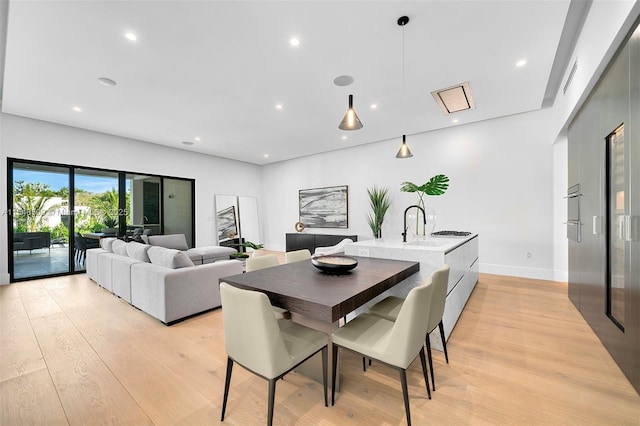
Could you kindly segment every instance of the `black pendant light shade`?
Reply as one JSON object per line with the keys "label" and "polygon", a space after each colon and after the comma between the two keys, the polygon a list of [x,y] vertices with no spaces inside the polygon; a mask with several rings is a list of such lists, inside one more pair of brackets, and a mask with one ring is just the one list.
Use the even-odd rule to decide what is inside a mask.
{"label": "black pendant light shade", "polygon": [[406,143],[406,135],[403,135],[402,138],[403,141],[401,146],[397,154],[396,153],[396,158],[409,158],[413,157],[413,155],[410,150],[407,144]]}
{"label": "black pendant light shade", "polygon": [[353,107],[353,95],[350,93],[349,98],[348,109],[344,117],[340,123],[338,127],[342,130],[357,130],[363,128],[363,124],[362,124]]}

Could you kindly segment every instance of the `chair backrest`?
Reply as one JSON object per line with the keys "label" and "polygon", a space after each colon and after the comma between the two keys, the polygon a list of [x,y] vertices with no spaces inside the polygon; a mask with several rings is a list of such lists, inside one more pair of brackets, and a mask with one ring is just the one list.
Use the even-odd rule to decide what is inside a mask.
{"label": "chair backrest", "polygon": [[254,257],[250,257],[246,259],[246,272],[251,272],[253,271],[271,267],[278,266],[279,264],[276,254],[269,254],[261,256]]}
{"label": "chair backrest", "polygon": [[85,239],[80,233],[76,232],[75,234],[74,232],[74,240],[76,248],[77,249],[82,251],[86,250],[86,243]]}
{"label": "chair backrest", "polygon": [[277,376],[283,370],[283,366],[288,366],[291,362],[291,356],[285,345],[279,326],[275,318],[268,298],[264,293],[236,288],[222,281],[220,288],[224,326],[225,349],[228,356],[245,367],[269,379]]}
{"label": "chair backrest", "polygon": [[429,313],[429,318],[427,331],[430,332],[439,324],[442,319],[445,307],[450,269],[449,265],[444,264],[440,269],[434,272],[431,276],[433,284]]}
{"label": "chair backrest", "polygon": [[404,301],[389,337],[384,355],[382,361],[386,362],[401,368],[407,368],[415,358],[424,343],[429,317],[430,300],[432,293],[433,286],[431,277],[429,277],[420,286],[412,288]]}
{"label": "chair backrest", "polygon": [[286,263],[290,263],[307,260],[311,259],[311,254],[309,250],[307,249],[303,249],[294,251],[286,252],[285,255],[285,261]]}
{"label": "chair backrest", "polygon": [[318,247],[315,249],[314,256],[328,255],[342,253],[344,252],[346,246],[353,243],[353,240],[349,238],[345,238],[337,244],[333,246],[323,247]]}

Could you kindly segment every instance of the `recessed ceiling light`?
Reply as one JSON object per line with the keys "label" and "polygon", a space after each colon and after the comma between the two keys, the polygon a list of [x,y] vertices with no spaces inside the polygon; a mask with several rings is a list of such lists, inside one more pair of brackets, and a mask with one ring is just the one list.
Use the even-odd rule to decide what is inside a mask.
{"label": "recessed ceiling light", "polygon": [[292,37],[289,42],[291,46],[296,46],[296,47],[300,45],[300,40],[296,37]]}
{"label": "recessed ceiling light", "polygon": [[97,79],[99,83],[105,86],[111,87],[116,86],[116,82],[113,80],[105,77],[101,77]]}
{"label": "recessed ceiling light", "polygon": [[378,108],[378,105],[374,103],[370,105],[370,108],[375,110],[376,109]]}
{"label": "recessed ceiling light", "polygon": [[454,119],[453,118],[452,123],[458,123],[459,121],[459,119]]}
{"label": "recessed ceiling light", "polygon": [[522,60],[517,61],[515,65],[518,67],[522,67],[526,65],[527,64],[527,60],[525,59],[520,59]]}
{"label": "recessed ceiling light", "polygon": [[197,136],[193,139],[196,141],[201,141],[201,138],[198,136]]}
{"label": "recessed ceiling light", "polygon": [[72,109],[73,111],[78,112],[82,112],[82,108],[78,106],[73,106]]}
{"label": "recessed ceiling light", "polygon": [[344,135],[340,138],[343,140],[347,140],[347,136],[345,135]]}
{"label": "recessed ceiling light", "polygon": [[269,158],[269,154],[264,154],[264,158]]}
{"label": "recessed ceiling light", "polygon": [[135,33],[131,32],[126,32],[124,35],[124,37],[131,41],[137,41],[137,36]]}
{"label": "recessed ceiling light", "polygon": [[194,142],[186,140],[181,142],[182,144],[187,146],[194,145]]}
{"label": "recessed ceiling light", "polygon": [[276,109],[281,110],[283,109],[283,105],[281,104],[276,104],[275,107]]}

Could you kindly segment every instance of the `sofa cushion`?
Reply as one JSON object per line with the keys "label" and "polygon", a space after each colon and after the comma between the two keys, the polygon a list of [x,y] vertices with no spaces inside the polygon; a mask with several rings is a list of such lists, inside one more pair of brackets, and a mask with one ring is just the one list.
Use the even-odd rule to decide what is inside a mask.
{"label": "sofa cushion", "polygon": [[[187,253],[194,263],[200,263],[205,264],[214,262],[220,260],[228,260],[230,255],[238,251],[230,247],[216,246],[206,246],[202,247],[192,248],[187,251]],[[196,262],[194,259],[198,259],[198,262]]]}
{"label": "sofa cushion", "polygon": [[186,240],[185,234],[171,234],[169,235],[153,235],[149,236],[149,244],[155,246],[159,246],[170,249],[183,250],[188,250],[188,246]]}
{"label": "sofa cushion", "polygon": [[115,240],[117,240],[117,238],[103,238],[100,240],[100,244],[103,249],[108,252],[113,252],[112,245]]}
{"label": "sofa cushion", "polygon": [[128,242],[126,246],[127,255],[131,258],[145,262],[150,262],[147,252],[150,247],[149,245],[144,244],[136,242]]}
{"label": "sofa cushion", "polygon": [[152,264],[162,266],[173,269],[194,266],[194,264],[188,256],[183,252],[178,250],[155,246],[151,246],[148,250],[147,253]]}
{"label": "sofa cushion", "polygon": [[126,249],[127,244],[126,242],[116,239],[112,244],[112,246],[113,252],[122,256],[128,256],[127,251],[127,247]]}

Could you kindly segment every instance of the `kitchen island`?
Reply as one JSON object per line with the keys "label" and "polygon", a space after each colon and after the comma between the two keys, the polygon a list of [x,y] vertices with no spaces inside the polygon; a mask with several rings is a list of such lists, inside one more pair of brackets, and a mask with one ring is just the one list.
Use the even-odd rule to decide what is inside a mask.
{"label": "kitchen island", "polygon": [[[434,237],[407,242],[403,242],[399,239],[377,239],[360,241],[346,246],[345,255],[411,261],[420,262],[420,268],[419,272],[411,276],[371,301],[372,304],[390,295],[404,298],[412,288],[422,284],[426,278],[446,263],[450,265],[450,273],[448,283],[447,296],[443,318],[446,340],[449,337],[478,279],[478,234],[473,233],[467,236],[457,237]],[[431,335],[431,343],[433,348],[442,350],[442,342],[437,328]],[[366,307],[362,307],[353,313],[366,312]]]}

